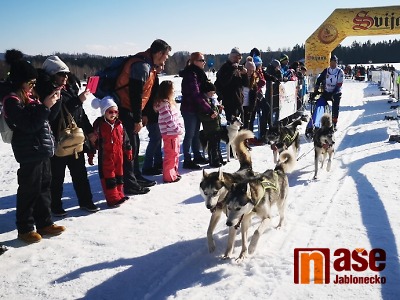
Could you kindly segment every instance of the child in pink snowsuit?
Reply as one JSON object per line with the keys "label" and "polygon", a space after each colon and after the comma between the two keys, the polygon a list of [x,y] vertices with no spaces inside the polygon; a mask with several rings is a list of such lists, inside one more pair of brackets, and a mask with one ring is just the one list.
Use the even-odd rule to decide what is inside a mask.
{"label": "child in pink snowsuit", "polygon": [[170,183],[179,181],[182,178],[178,171],[180,147],[180,135],[182,135],[184,131],[179,109],[177,107],[174,96],[174,90],[172,81],[167,80],[160,83],[158,90],[158,95],[154,105],[154,109],[159,112],[159,116],[158,121],[163,141],[164,158],[163,163],[163,177],[164,183]]}
{"label": "child in pink snowsuit", "polygon": [[[99,153],[98,166],[100,179],[107,203],[108,207],[117,207],[125,201],[129,197],[125,197],[123,190],[123,160],[124,154],[130,162],[132,159],[132,149],[127,135],[121,122],[118,118],[118,108],[112,97],[107,97],[100,99],[93,99],[92,104],[93,108],[100,108],[102,116],[96,119],[93,125],[94,132],[97,136],[96,145]],[[89,157],[89,159],[94,157]]]}

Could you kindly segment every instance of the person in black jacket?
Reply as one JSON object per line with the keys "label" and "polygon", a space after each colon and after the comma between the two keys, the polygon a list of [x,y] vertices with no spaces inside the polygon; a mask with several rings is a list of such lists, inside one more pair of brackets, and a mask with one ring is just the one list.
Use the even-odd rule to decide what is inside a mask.
{"label": "person in black jacket", "polygon": [[[78,95],[79,90],[74,81],[69,79],[73,78],[70,73],[67,65],[57,56],[49,56],[43,64],[41,75],[38,82],[38,92],[41,98],[46,97],[55,88],[59,88],[61,92],[61,106],[64,116],[68,115],[66,109],[70,112],[78,126],[82,128],[86,136],[90,139],[94,138],[93,128],[82,106],[90,92],[87,90]],[[63,209],[61,198],[63,193],[63,186],[66,166],[70,170],[73,186],[75,190],[80,208],[89,212],[95,212],[100,209],[93,203],[93,198],[87,174],[85,163],[84,151],[78,153],[77,158],[74,154],[61,157],[55,155],[51,159],[52,176],[51,189],[52,200],[51,209],[54,216],[64,216],[68,213]],[[56,139],[58,141],[61,112],[54,120],[50,122],[51,128]]]}
{"label": "person in black jacket", "polygon": [[[15,158],[20,165],[18,172],[18,184],[16,210],[16,222],[18,233],[18,238],[27,243],[39,242],[43,235],[59,235],[65,230],[65,226],[59,226],[53,223],[50,210],[51,196],[50,190],[51,176],[50,158],[54,153],[54,140],[49,123],[60,110],[60,89],[55,89],[41,102],[33,95],[37,77],[37,71],[31,64],[25,61],[19,60],[8,63],[11,65],[9,78],[12,83],[12,92],[4,98],[3,107],[8,125],[13,129],[13,135],[11,143]],[[33,230],[35,226],[37,231]]]}
{"label": "person in black jacket", "polygon": [[[265,140],[266,133],[267,127],[270,129],[277,126],[277,124],[279,117],[279,99],[277,96],[279,93],[279,85],[283,80],[282,74],[280,70],[281,66],[280,61],[273,59],[266,69],[264,73],[264,77],[266,82],[266,89],[265,96],[262,100],[260,104],[261,110],[260,122],[260,126],[259,131],[261,140]],[[271,104],[272,108],[273,117],[271,119]],[[271,87],[272,89],[272,100],[271,97]]]}
{"label": "person in black jacket", "polygon": [[217,78],[215,83],[217,90],[218,98],[224,107],[227,122],[230,123],[232,119],[232,116],[240,117],[243,119],[244,115],[243,110],[243,87],[248,86],[249,82],[246,69],[241,65],[239,65],[242,55],[238,48],[233,48],[230,53],[228,59],[221,67],[217,73]]}

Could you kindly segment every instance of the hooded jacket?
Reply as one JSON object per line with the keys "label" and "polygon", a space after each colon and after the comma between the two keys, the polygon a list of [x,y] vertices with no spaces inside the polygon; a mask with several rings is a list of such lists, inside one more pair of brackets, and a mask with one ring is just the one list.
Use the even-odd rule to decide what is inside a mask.
{"label": "hooded jacket", "polygon": [[208,103],[205,95],[202,91],[202,85],[208,80],[207,76],[203,70],[197,66],[193,64],[186,66],[184,70],[180,72],[181,77],[183,77],[181,86],[182,94],[182,99],[180,108],[182,113],[205,113],[212,114],[213,111]]}
{"label": "hooded jacket", "polygon": [[59,111],[60,105],[57,103],[50,109],[45,106],[38,100],[30,98],[27,104],[18,98],[16,94],[10,94],[4,98],[3,104],[7,117],[7,122],[13,127],[13,137],[11,143],[15,158],[20,163],[26,163],[39,161],[54,155],[55,146],[55,142],[49,122]]}

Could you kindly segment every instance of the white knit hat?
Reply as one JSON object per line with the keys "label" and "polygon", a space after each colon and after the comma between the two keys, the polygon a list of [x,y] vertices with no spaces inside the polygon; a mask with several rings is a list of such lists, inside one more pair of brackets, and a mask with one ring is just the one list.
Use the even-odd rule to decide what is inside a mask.
{"label": "white knit hat", "polygon": [[55,75],[57,73],[62,72],[69,73],[70,71],[67,65],[57,56],[49,56],[45,61],[43,64],[42,68],[49,74],[51,75]]}
{"label": "white knit hat", "polygon": [[101,99],[95,98],[93,99],[91,104],[94,109],[96,109],[100,108],[101,110],[101,115],[104,115],[108,108],[113,107],[118,107],[118,106],[115,102],[111,96],[107,96]]}
{"label": "white knit hat", "polygon": [[244,67],[249,70],[255,71],[256,67],[254,61],[253,62],[253,57],[249,56],[246,58],[246,62],[244,66]]}

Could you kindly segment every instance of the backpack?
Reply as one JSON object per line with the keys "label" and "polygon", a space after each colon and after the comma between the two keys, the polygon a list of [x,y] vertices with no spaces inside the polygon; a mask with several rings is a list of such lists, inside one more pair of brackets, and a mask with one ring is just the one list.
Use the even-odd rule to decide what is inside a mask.
{"label": "backpack", "polygon": [[127,84],[116,89],[117,80],[123,69],[127,61],[131,59],[134,55],[129,56],[123,56],[115,58],[111,63],[111,64],[102,70],[96,73],[96,76],[99,76],[99,80],[96,92],[94,94],[95,98],[101,99],[107,96],[111,96],[118,105],[120,104],[119,98],[116,92],[121,89],[125,88],[129,85]]}
{"label": "backpack", "polygon": [[3,105],[4,98],[11,92],[11,83],[9,82],[0,82],[0,130],[0,134],[4,143],[6,143],[10,144],[12,140],[13,132],[13,131],[7,123]]}

